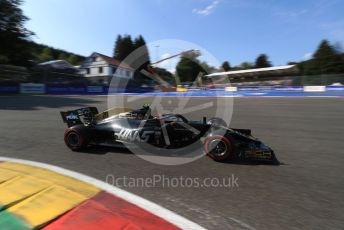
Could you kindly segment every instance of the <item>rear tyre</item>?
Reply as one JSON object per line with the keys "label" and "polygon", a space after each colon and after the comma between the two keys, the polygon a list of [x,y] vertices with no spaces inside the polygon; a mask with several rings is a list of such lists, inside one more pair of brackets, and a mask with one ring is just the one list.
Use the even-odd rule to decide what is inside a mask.
{"label": "rear tyre", "polygon": [[79,127],[70,127],[65,131],[64,138],[65,143],[71,150],[75,151],[79,151],[87,147],[90,141],[90,139],[86,129]]}
{"label": "rear tyre", "polygon": [[234,154],[234,147],[232,143],[229,138],[222,136],[218,135],[214,135],[205,139],[204,144],[204,149],[207,155],[216,161],[223,161],[228,160],[232,158]]}

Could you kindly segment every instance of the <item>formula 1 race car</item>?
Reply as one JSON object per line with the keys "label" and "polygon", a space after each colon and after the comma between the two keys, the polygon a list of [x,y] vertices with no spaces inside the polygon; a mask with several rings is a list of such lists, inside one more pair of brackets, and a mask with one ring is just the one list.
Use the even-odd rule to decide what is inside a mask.
{"label": "formula 1 race car", "polygon": [[273,150],[256,138],[251,135],[251,130],[247,129],[239,129],[229,128],[224,120],[220,118],[212,118],[208,120],[204,117],[199,121],[190,121],[180,114],[165,114],[153,116],[148,104],[139,109],[133,110],[126,108],[115,108],[99,113],[96,107],[88,107],[66,112],[61,112],[62,119],[69,126],[65,132],[64,137],[65,144],[73,151],[79,151],[86,148],[90,145],[102,145],[118,147],[125,147],[133,145],[139,146],[143,143],[148,144],[156,148],[169,149],[179,149],[196,142],[200,142],[202,148],[209,157],[216,161],[224,161],[232,159],[250,159],[278,163]]}

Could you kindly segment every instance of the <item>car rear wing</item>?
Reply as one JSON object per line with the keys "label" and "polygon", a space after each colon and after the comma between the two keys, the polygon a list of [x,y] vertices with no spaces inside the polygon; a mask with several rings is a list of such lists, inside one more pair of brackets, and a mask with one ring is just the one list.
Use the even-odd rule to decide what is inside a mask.
{"label": "car rear wing", "polygon": [[95,107],[84,107],[86,108],[81,108],[76,110],[66,111],[61,111],[60,113],[64,123],[66,123],[68,127],[70,127],[79,124],[83,124],[87,125],[91,124],[95,121],[95,117],[98,113],[98,109]]}
{"label": "car rear wing", "polygon": [[98,121],[105,119],[118,114],[128,112],[133,110],[129,108],[119,108],[115,107],[97,114],[95,115],[95,119]]}

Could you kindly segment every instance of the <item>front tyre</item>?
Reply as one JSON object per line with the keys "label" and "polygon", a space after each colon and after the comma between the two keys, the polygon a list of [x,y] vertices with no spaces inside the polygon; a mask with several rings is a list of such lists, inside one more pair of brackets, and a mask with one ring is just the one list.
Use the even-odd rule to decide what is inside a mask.
{"label": "front tyre", "polygon": [[229,159],[233,157],[234,149],[234,147],[230,139],[224,136],[216,135],[212,136],[205,139],[204,144],[204,149],[207,155],[216,161],[224,161]]}
{"label": "front tyre", "polygon": [[65,131],[64,138],[65,143],[71,150],[75,151],[79,151],[87,147],[88,144],[90,139],[88,133],[87,135],[87,130],[79,128],[80,127],[70,127]]}

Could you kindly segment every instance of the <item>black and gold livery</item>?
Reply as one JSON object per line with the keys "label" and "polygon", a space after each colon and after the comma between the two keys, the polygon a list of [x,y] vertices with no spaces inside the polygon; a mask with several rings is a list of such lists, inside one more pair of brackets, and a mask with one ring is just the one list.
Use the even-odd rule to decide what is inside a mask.
{"label": "black and gold livery", "polygon": [[153,115],[151,110],[148,105],[144,105],[142,108],[134,110],[127,108],[115,108],[99,113],[96,107],[88,107],[61,113],[62,118],[69,128],[65,131],[64,140],[67,146],[74,151],[79,151],[86,148],[91,145],[102,145],[118,147],[125,147],[128,145],[143,146],[143,144],[153,146],[157,148],[175,149],[176,151],[192,144],[198,144],[204,151],[207,155],[216,161],[225,161],[237,159],[250,159],[278,163],[273,150],[258,139],[252,136],[250,129],[239,129],[229,128],[224,120],[220,118],[212,118],[208,120],[204,117],[199,121],[190,121],[180,114],[171,114]]}

